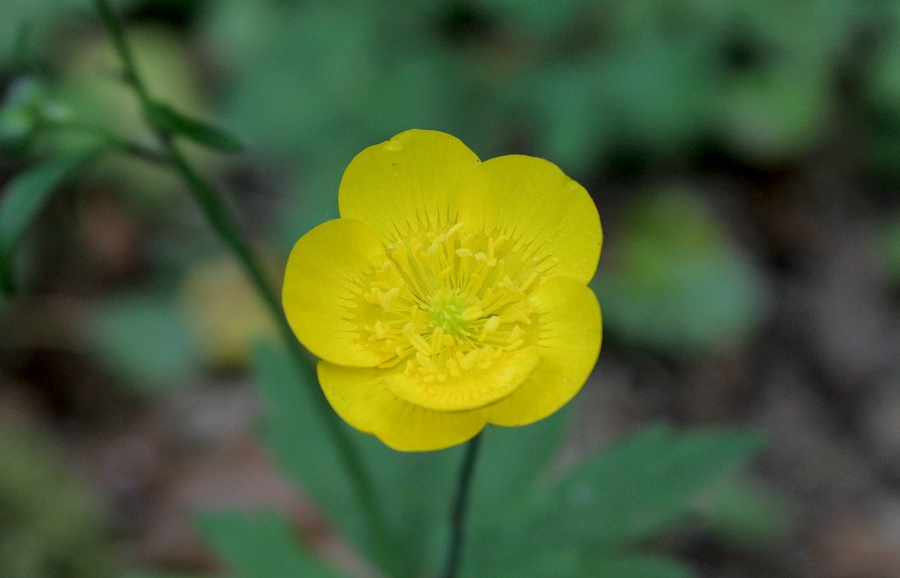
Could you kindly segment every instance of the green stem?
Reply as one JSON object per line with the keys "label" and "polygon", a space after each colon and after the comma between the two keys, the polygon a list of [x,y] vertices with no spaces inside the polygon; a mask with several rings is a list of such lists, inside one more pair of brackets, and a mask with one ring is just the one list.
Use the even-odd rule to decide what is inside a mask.
{"label": "green stem", "polygon": [[[154,127],[169,163],[181,176],[198,204],[221,239],[239,261],[276,322],[282,337],[300,373],[310,370],[310,362],[306,352],[295,336],[283,313],[279,297],[269,281],[265,272],[242,235],[233,217],[225,210],[218,191],[195,170],[176,143],[171,133]],[[356,485],[356,492],[376,540],[383,540],[387,535],[385,522],[375,501],[373,485],[356,447],[348,436],[337,415],[333,412],[321,391],[317,388],[314,399],[339,452],[350,478]],[[138,72],[130,49],[119,21],[107,0],[95,0],[95,4],[123,64],[126,80],[132,85],[142,104],[145,114],[149,113],[155,105]]]}
{"label": "green stem", "polygon": [[[309,359],[305,350],[300,344],[282,311],[280,300],[270,284],[264,271],[249,246],[244,240],[230,214],[226,212],[216,190],[196,172],[170,136],[162,139],[173,165],[182,176],[195,198],[206,214],[208,219],[223,241],[238,259],[277,323],[280,333],[294,360],[298,371],[302,373],[311,369]],[[367,518],[372,525],[372,532],[378,541],[387,535],[383,519],[375,501],[371,480],[356,449],[343,427],[337,415],[331,408],[319,388],[313,397],[319,414],[325,416],[325,423],[351,478],[357,485],[356,491]]]}
{"label": "green stem", "polygon": [[478,435],[468,442],[460,473],[459,481],[454,499],[451,514],[451,540],[448,551],[448,555],[442,578],[454,578],[458,575],[465,536],[466,516],[467,506],[472,484],[474,468],[482,434]]}

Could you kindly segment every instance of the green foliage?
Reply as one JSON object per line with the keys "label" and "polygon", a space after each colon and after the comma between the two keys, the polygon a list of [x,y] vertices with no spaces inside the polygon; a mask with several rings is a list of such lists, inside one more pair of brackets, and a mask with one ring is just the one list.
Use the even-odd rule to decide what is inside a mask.
{"label": "green foliage", "polygon": [[222,129],[206,122],[195,119],[177,111],[165,104],[155,104],[148,112],[148,122],[158,129],[176,135],[182,135],[201,145],[223,152],[238,152],[243,150],[243,144],[234,137]]}
{"label": "green foliage", "polygon": [[[568,0],[552,3],[481,0],[463,3],[409,2],[395,10],[367,0],[297,2],[221,0],[200,7],[199,36],[210,44],[224,75],[219,115],[255,144],[264,170],[293,171],[299,209],[280,211],[291,240],[318,222],[337,215],[333,196],[347,159],[364,147],[412,126],[441,129],[459,135],[484,157],[508,151],[510,141],[548,157],[577,177],[625,150],[655,157],[675,157],[691,146],[716,142],[747,164],[768,167],[799,161],[821,142],[835,105],[834,84],[866,9],[877,19],[879,9],[849,0],[816,0],[747,2],[636,0],[627,2]],[[766,496],[730,487],[723,477],[760,448],[759,436],[741,431],[681,433],[665,427],[651,429],[588,459],[559,479],[553,461],[566,432],[570,409],[526,428],[487,428],[475,476],[465,573],[470,576],[680,578],[694,575],[682,563],[639,551],[648,540],[697,519],[717,535],[751,541],[785,530]],[[374,506],[385,527],[373,525],[332,429],[331,411],[318,394],[313,362],[300,371],[282,351],[264,344],[257,352],[255,367],[265,414],[265,438],[286,476],[308,493],[349,541],[392,577],[433,576],[441,566],[449,533],[447,514],[462,451],[401,454],[339,423],[372,477]],[[765,314],[765,290],[752,265],[735,250],[707,207],[690,192],[666,193],[635,205],[596,285],[610,333],[622,341],[676,354],[699,354],[747,339]],[[206,122],[197,69],[186,43],[155,30],[133,32],[137,62],[154,100],[159,92],[179,110],[159,104],[144,115],[131,89],[117,78],[96,82],[106,71],[120,69],[109,45],[87,35],[80,50],[60,50],[63,79],[54,92],[78,119],[141,143],[151,135],[145,123],[221,151],[239,150],[236,139]],[[189,377],[197,357],[178,311],[151,298],[114,300],[95,311],[85,336],[91,350],[126,381],[154,390]],[[303,553],[286,521],[274,514],[219,513],[202,515],[198,525],[230,572],[242,576],[339,576]],[[59,138],[49,160],[17,176],[0,202],[0,281],[11,288],[11,250],[60,180],[90,157]],[[885,42],[863,85],[881,123],[885,157],[896,154],[900,123],[897,106],[896,42]],[[44,85],[28,84],[0,111],[0,138],[7,149],[23,152],[46,116]],[[10,0],[0,36],[21,20],[36,20],[44,36],[83,3],[52,0]],[[39,541],[13,541],[0,555],[38,552],[20,576],[43,576],[45,554],[56,561],[73,542],[55,534],[52,548]],[[141,199],[172,188],[156,168],[133,169],[119,161],[103,179],[142,186]]]}
{"label": "green foliage", "polygon": [[[83,0],[3,0],[3,17],[0,21],[0,71],[13,67],[22,67],[21,43],[24,31],[28,43],[25,49],[31,51],[51,47],[53,38],[58,32],[57,25],[79,15],[83,15],[91,4]],[[113,0],[112,4],[118,9],[136,4],[139,0]]]}
{"label": "green foliage", "polygon": [[680,434],[667,427],[655,427],[647,430],[609,450],[579,465],[558,487],[546,524],[554,529],[551,540],[565,545],[621,549],[659,535],[685,521],[692,512],[694,499],[714,482],[761,449],[763,441],[758,434],[747,431],[722,432],[716,431]]}
{"label": "green foliage", "polygon": [[438,562],[446,537],[447,512],[460,454],[458,450],[427,453],[399,453],[389,449],[378,441],[341,424],[362,454],[366,466],[372,474],[379,514],[385,518],[391,537],[390,548],[383,547],[385,536],[374,535],[365,518],[365,510],[341,461],[340,450],[329,435],[321,405],[311,396],[320,395],[312,364],[307,372],[299,374],[286,354],[268,345],[261,345],[256,356],[256,373],[266,414],[265,434],[273,454],[287,476],[310,494],[347,538],[377,563],[397,577],[423,575]]}
{"label": "green foliage", "polygon": [[772,489],[745,481],[726,479],[722,483],[706,492],[696,504],[699,524],[712,536],[729,546],[750,549],[759,549],[779,545],[788,539],[793,529],[793,522],[791,509],[782,496],[777,495]]}
{"label": "green foliage", "polygon": [[18,578],[104,578],[112,576],[112,557],[109,539],[96,516],[96,508],[84,491],[66,470],[55,450],[33,431],[4,419],[0,416],[0,494],[0,575]]}
{"label": "green foliage", "polygon": [[805,74],[789,67],[777,70],[768,70],[746,75],[728,85],[714,105],[722,120],[720,133],[727,147],[758,166],[775,166],[800,157],[817,143],[826,129],[832,102],[826,85],[829,79],[819,74]]}
{"label": "green foliage", "polygon": [[179,308],[171,302],[151,297],[135,295],[120,295],[107,299],[90,312],[90,317],[83,327],[83,337],[89,350],[115,375],[125,384],[145,393],[158,393],[185,386],[190,382],[188,378],[195,372],[199,364],[199,354]]}
{"label": "green foliage", "polygon": [[878,228],[875,241],[876,259],[880,264],[888,279],[896,285],[900,285],[900,211],[885,218]]}
{"label": "green foliage", "polygon": [[[694,518],[698,497],[762,447],[759,435],[744,431],[711,431],[683,434],[666,427],[653,428],[602,453],[591,457],[559,481],[554,477],[550,466],[564,436],[570,410],[565,410],[532,426],[511,429],[492,427],[485,430],[482,451],[475,469],[471,503],[470,537],[465,557],[467,576],[540,576],[579,577],[622,568],[622,578],[692,575],[677,562],[630,554],[633,548]],[[392,451],[373,438],[355,433],[353,439],[374,475],[378,508],[387,519],[389,555],[376,546],[383,537],[373,536],[361,518],[362,511],[317,408],[312,371],[299,375],[286,355],[270,346],[261,346],[255,362],[266,414],[267,440],[287,476],[305,489],[354,543],[393,576],[424,576],[436,574],[448,536],[447,521],[455,476],[461,455],[458,448],[441,452],[411,454]]]}
{"label": "green foliage", "polygon": [[733,346],[750,337],[763,321],[767,311],[768,293],[762,277],[745,255],[732,245],[710,209],[697,194],[686,188],[677,188],[639,199],[625,217],[614,245],[606,250],[598,275],[593,283],[604,312],[604,322],[609,334],[629,344],[642,346],[677,355],[695,355]]}
{"label": "green foliage", "polygon": [[[473,511],[473,536],[469,550],[468,576],[542,576],[569,577],[614,575],[630,578],[646,576],[693,576],[691,572],[675,561],[639,556],[629,553],[648,539],[659,536],[696,517],[695,501],[728,473],[759,450],[762,442],[757,434],[741,431],[713,431],[682,434],[661,425],[644,431],[634,437],[586,460],[560,481],[544,478],[529,482],[530,490],[516,495],[518,504],[486,505],[486,512]],[[611,573],[613,568],[621,568],[621,573]]]}
{"label": "green foliage", "polygon": [[339,578],[345,575],[329,568],[314,560],[300,548],[287,521],[275,513],[264,512],[252,514],[233,512],[203,513],[198,519],[197,525],[217,556],[235,577],[246,578],[302,577],[307,578]]}
{"label": "green foliage", "polygon": [[265,415],[264,435],[273,455],[288,478],[305,490],[344,531],[352,541],[360,541],[363,523],[359,518],[360,507],[339,457],[339,449],[328,435],[324,417],[317,413],[311,385],[316,378],[312,366],[307,373],[299,374],[286,353],[267,343],[261,343],[257,350],[254,363],[255,375]]}
{"label": "green foliage", "polygon": [[[114,134],[123,139],[147,146],[157,144],[138,97],[118,73],[123,68],[114,47],[100,31],[94,31],[72,40],[72,47],[59,57],[60,75],[52,85],[52,95],[69,109],[78,126]],[[128,40],[137,67],[151,96],[177,105],[178,113],[192,119],[206,117],[210,107],[205,100],[200,81],[200,70],[185,38],[164,26],[135,26],[128,29]],[[178,176],[166,168],[126,155],[118,155],[115,159],[97,164],[86,177],[89,182],[114,188],[145,213],[150,215],[172,209],[173,193],[181,189]],[[64,151],[78,145],[85,136],[81,130],[67,130],[48,135],[46,146],[54,151]],[[205,171],[217,167],[214,152],[198,146],[190,139],[183,147],[189,158]],[[205,132],[205,138],[224,144],[229,138]]]}
{"label": "green foliage", "polygon": [[0,150],[9,153],[13,156],[20,157],[26,154],[40,125],[45,121],[47,102],[46,86],[35,78],[24,76],[13,81],[6,93],[3,105],[0,109]]}
{"label": "green foliage", "polygon": [[91,149],[77,152],[70,155],[51,158],[19,174],[8,184],[0,201],[0,290],[8,293],[13,291],[12,258],[16,243],[62,181],[73,171],[94,158],[103,149]]}
{"label": "green foliage", "polygon": [[892,25],[886,39],[868,64],[866,83],[872,142],[871,166],[879,173],[893,177],[900,175],[900,8],[894,18],[889,21]]}
{"label": "green foliage", "polygon": [[[571,0],[548,3],[488,0],[459,3],[411,2],[391,11],[370,0],[293,2],[221,0],[198,7],[200,37],[210,44],[224,72],[222,111],[226,122],[264,151],[290,161],[299,158],[313,166],[337,155],[344,157],[411,126],[440,129],[460,135],[486,157],[523,133],[531,138],[529,148],[553,159],[577,176],[626,146],[654,155],[680,154],[688,146],[717,141],[750,164],[770,166],[803,159],[825,137],[837,97],[835,87],[844,63],[856,58],[857,39],[877,22],[886,41],[876,44],[874,65],[850,71],[860,75],[868,104],[893,117],[897,108],[890,96],[894,86],[898,18],[893,3],[818,0],[741,2],[638,0],[626,2]],[[1,35],[12,46],[16,27],[26,21],[46,33],[86,3],[10,0]],[[900,124],[876,130],[874,145],[887,156]],[[167,93],[167,100],[196,113],[190,103]],[[165,50],[152,53],[146,61],[169,58]],[[182,82],[167,82],[178,91]]]}

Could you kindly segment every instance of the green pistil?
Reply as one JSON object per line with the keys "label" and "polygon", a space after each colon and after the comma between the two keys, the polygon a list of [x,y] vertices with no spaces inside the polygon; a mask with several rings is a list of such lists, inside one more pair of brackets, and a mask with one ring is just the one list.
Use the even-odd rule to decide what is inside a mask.
{"label": "green pistil", "polygon": [[432,326],[436,328],[441,327],[445,333],[455,337],[459,336],[468,326],[469,322],[464,320],[462,316],[467,307],[465,302],[460,296],[452,295],[438,300],[430,307],[430,321]]}

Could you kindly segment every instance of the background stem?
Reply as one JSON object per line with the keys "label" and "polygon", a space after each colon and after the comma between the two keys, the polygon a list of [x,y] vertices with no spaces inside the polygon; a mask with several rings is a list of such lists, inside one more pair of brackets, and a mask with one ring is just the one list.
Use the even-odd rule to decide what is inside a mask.
{"label": "background stem", "polygon": [[465,537],[466,513],[475,464],[482,434],[478,433],[467,445],[460,472],[459,480],[451,513],[451,538],[446,565],[441,578],[455,578],[458,574],[460,566],[462,549]]}
{"label": "background stem", "polygon": [[[232,216],[226,211],[218,191],[195,170],[176,143],[171,133],[154,125],[154,130],[162,146],[169,165],[180,174],[188,189],[223,242],[239,261],[255,288],[278,325],[279,331],[300,375],[314,370],[311,359],[294,334],[283,313],[279,297]],[[390,556],[386,549],[387,527],[375,500],[374,489],[369,475],[356,448],[336,413],[332,410],[320,389],[313,395],[319,414],[323,416],[330,435],[337,447],[347,472],[355,486],[357,497],[369,524],[373,538],[384,556]],[[145,115],[149,114],[155,105],[136,67],[134,59],[120,22],[106,0],[95,0],[96,7],[122,62],[126,81],[133,87],[141,102]]]}

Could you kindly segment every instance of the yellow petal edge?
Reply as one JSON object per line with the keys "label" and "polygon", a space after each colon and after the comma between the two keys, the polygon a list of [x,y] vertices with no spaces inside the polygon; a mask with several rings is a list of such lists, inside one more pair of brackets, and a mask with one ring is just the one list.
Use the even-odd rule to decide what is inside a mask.
{"label": "yellow petal edge", "polygon": [[288,321],[299,340],[316,356],[339,364],[360,367],[370,367],[378,364],[383,357],[362,345],[359,325],[354,318],[359,287],[352,281],[363,276],[385,259],[384,248],[375,232],[367,224],[351,219],[339,219],[323,223],[304,235],[294,246],[287,264],[282,295],[283,307]]}

